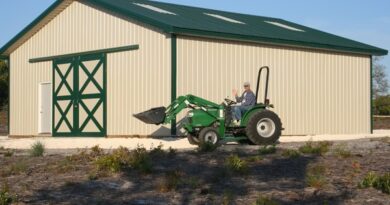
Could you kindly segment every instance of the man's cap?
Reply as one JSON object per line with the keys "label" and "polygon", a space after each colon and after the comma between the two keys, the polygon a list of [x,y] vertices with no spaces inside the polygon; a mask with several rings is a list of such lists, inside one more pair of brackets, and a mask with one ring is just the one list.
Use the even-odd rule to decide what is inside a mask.
{"label": "man's cap", "polygon": [[250,83],[248,82],[244,82],[244,86],[250,86]]}

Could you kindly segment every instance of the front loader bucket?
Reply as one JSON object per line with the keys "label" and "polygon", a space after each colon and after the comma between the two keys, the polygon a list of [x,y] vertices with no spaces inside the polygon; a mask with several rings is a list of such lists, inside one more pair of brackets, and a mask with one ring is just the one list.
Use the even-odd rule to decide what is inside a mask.
{"label": "front loader bucket", "polygon": [[166,108],[164,107],[156,107],[158,108],[153,108],[149,110],[138,114],[134,114],[133,116],[138,119],[142,121],[147,124],[154,124],[156,125],[163,124],[165,118],[166,116],[166,112],[165,114]]}

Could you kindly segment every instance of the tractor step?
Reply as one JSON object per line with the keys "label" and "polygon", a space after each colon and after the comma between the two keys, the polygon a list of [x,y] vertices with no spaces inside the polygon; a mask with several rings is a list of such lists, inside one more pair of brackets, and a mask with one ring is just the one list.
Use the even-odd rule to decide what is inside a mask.
{"label": "tractor step", "polygon": [[133,116],[138,119],[147,124],[153,124],[158,125],[163,124],[166,116],[166,108],[164,107],[156,107],[158,108],[153,108],[147,111],[139,113],[140,114],[134,114]]}

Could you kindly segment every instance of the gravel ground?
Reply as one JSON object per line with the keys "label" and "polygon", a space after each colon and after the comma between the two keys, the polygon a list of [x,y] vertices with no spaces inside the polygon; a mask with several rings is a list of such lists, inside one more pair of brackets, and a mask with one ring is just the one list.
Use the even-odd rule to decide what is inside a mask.
{"label": "gravel ground", "polygon": [[[267,200],[279,204],[390,204],[390,195],[372,188],[364,189],[359,189],[357,185],[369,171],[373,171],[379,174],[390,173],[390,138],[377,138],[331,142],[329,150],[321,155],[313,154],[301,154],[295,157],[291,157],[285,154],[287,150],[297,150],[307,142],[297,142],[281,143],[276,146],[276,152],[266,155],[261,155],[259,150],[265,150],[260,146],[238,145],[225,145],[210,153],[201,153],[194,150],[184,150],[168,153],[160,150],[157,154],[151,155],[152,171],[147,174],[131,169],[127,169],[116,173],[104,172],[95,175],[97,157],[82,150],[59,150],[54,154],[47,154],[43,157],[29,157],[25,151],[16,151],[12,157],[5,157],[6,150],[0,151],[0,187],[8,183],[10,195],[18,195],[15,200],[20,204],[132,204],[136,205],[151,204],[155,205],[162,204],[255,204],[256,200],[263,202]],[[226,159],[233,154],[238,156],[247,166],[244,172],[234,172],[233,168],[228,168]],[[314,168],[322,170],[320,175],[321,183],[309,184],[308,180]],[[70,158],[64,157],[77,153]]]}

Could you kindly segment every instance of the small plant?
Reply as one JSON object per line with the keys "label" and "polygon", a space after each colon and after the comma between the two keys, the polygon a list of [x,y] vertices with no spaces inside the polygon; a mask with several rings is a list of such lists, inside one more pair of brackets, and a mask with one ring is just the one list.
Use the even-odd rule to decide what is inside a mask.
{"label": "small plant", "polygon": [[315,165],[313,166],[312,166],[307,169],[305,181],[307,186],[316,188],[318,189],[323,187],[327,182],[325,175],[326,169],[327,168],[323,165]]}
{"label": "small plant", "polygon": [[169,192],[177,189],[178,186],[181,181],[182,174],[180,171],[176,170],[175,171],[171,171],[167,172],[162,180],[158,185],[158,190],[161,192]]}
{"label": "small plant", "polygon": [[200,143],[198,149],[199,152],[212,152],[216,150],[218,146],[219,145],[216,145],[210,142],[206,142],[204,143]]}
{"label": "small plant", "polygon": [[231,171],[235,173],[244,174],[246,174],[248,171],[248,167],[247,162],[241,159],[240,158],[239,156],[235,155],[230,155],[225,161],[225,166]]}
{"label": "small plant", "polygon": [[13,196],[9,193],[9,188],[7,184],[5,183],[4,182],[3,186],[0,191],[0,205],[6,205],[11,204],[13,200]]}
{"label": "small plant", "polygon": [[256,205],[278,205],[278,203],[272,199],[268,197],[264,196],[259,196],[255,203],[253,204]]}
{"label": "small plant", "polygon": [[98,174],[96,172],[92,172],[88,174],[88,180],[93,181],[97,180],[98,178]]}
{"label": "small plant", "polygon": [[299,158],[301,155],[299,151],[292,149],[286,149],[288,150],[284,150],[282,153],[282,156],[289,158]]}
{"label": "small plant", "polygon": [[30,154],[33,157],[39,157],[43,156],[44,152],[45,152],[45,148],[44,144],[38,141],[36,142],[35,143],[31,145]]}
{"label": "small plant", "polygon": [[200,187],[201,183],[200,184],[200,179],[198,177],[192,176],[193,177],[189,177],[182,180],[182,183],[188,186],[193,189]]}
{"label": "small plant", "polygon": [[173,147],[169,147],[168,151],[168,155],[169,157],[173,157],[176,156],[177,152],[177,150],[172,148]]}
{"label": "small plant", "polygon": [[256,155],[257,156],[251,156],[246,159],[246,161],[251,162],[256,162],[257,163],[263,160],[264,159],[260,156]]}
{"label": "small plant", "polygon": [[299,148],[299,151],[304,154],[311,154],[322,155],[328,152],[329,150],[329,148],[332,144],[330,142],[324,141],[317,143],[313,143],[313,141],[309,141],[304,145]]}
{"label": "small plant", "polygon": [[352,155],[351,151],[350,151],[346,149],[346,145],[345,144],[341,144],[339,145],[335,148],[334,153],[335,155],[341,158],[348,158],[352,156]]}
{"label": "small plant", "polygon": [[390,194],[390,172],[387,173],[381,176],[379,176],[373,172],[369,172],[359,184],[358,187],[361,188],[367,188],[372,187],[382,191],[384,193]]}
{"label": "small plant", "polygon": [[91,151],[90,155],[93,157],[95,157],[100,156],[104,154],[104,150],[103,149],[98,146],[100,145],[96,145],[92,147],[91,146]]}
{"label": "small plant", "polygon": [[150,150],[150,154],[154,156],[164,156],[166,154],[164,150],[163,149],[163,144],[161,143],[156,147],[154,149],[153,144]]}
{"label": "small plant", "polygon": [[272,154],[276,153],[276,145],[273,145],[269,146],[265,145],[265,146],[260,148],[258,151],[259,154],[261,155],[265,155]]}

